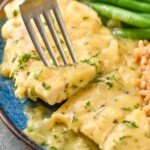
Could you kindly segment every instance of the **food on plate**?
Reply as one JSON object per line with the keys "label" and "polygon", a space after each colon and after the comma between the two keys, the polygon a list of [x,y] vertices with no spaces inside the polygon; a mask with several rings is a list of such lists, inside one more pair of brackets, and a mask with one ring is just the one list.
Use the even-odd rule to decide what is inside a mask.
{"label": "food on plate", "polygon": [[150,1],[142,1],[132,0],[134,1],[126,0],[87,0],[89,1],[83,0],[78,0],[88,5],[95,9],[99,14],[100,16],[104,16],[110,19],[117,20],[121,21],[119,26],[117,25],[113,26],[112,31],[112,32],[115,36],[123,38],[142,39],[150,39],[150,34],[148,33],[150,28]]}
{"label": "food on plate", "polygon": [[[4,53],[4,60],[0,67],[0,73],[6,77],[13,78],[15,86],[15,96],[21,98],[27,97],[37,102],[39,98],[50,105],[54,105],[63,101],[65,102],[53,113],[50,109],[38,104],[35,106],[29,106],[24,110],[28,117],[28,124],[24,132],[27,136],[41,146],[51,150],[125,150],[129,149],[136,150],[149,150],[150,144],[150,134],[149,105],[150,98],[149,95],[149,80],[148,76],[149,70],[149,42],[130,39],[118,39],[114,37],[110,29],[103,25],[101,19],[93,9],[79,2],[71,0],[58,0],[59,5],[64,19],[65,24],[69,34],[78,59],[79,63],[61,67],[55,67],[51,59],[49,58],[51,64],[50,68],[44,66],[37,53],[28,35],[20,15],[18,7],[19,0],[15,0],[4,7],[8,20],[2,28],[2,35],[6,41],[6,45]],[[56,47],[49,32],[45,20],[41,17],[46,31],[60,63],[62,62]],[[68,52],[58,27],[54,18],[54,22],[59,35],[68,58],[70,60]],[[34,22],[32,22],[39,37],[42,46],[44,50],[46,49],[44,44],[38,33]],[[100,8],[100,3],[92,5]],[[45,50],[46,55],[48,55]]]}
{"label": "food on plate", "polygon": [[129,38],[129,37],[133,39],[149,39],[150,37],[150,28],[146,29],[132,29],[134,28],[125,29],[121,28],[123,29],[117,29],[119,28],[115,29],[112,31],[113,35],[117,36],[115,37]]}
{"label": "food on plate", "polygon": [[94,8],[97,12],[107,17],[112,18],[119,20],[120,20],[131,25],[133,25],[139,27],[150,27],[150,22],[149,18],[143,16],[125,9],[119,8],[118,7],[107,4],[99,3],[90,3],[89,5]]}
{"label": "food on plate", "polygon": [[38,105],[33,107],[29,107],[26,109],[26,113],[27,113],[29,117],[28,126],[24,131],[25,134],[29,136],[28,137],[34,141],[38,144],[42,146],[47,147],[47,149],[55,148],[54,150],[78,150],[99,150],[98,145],[97,145],[91,140],[87,137],[81,133],[77,133],[72,130],[68,129],[67,126],[62,123],[57,123],[52,127],[49,125],[52,123],[49,117],[50,117],[51,111],[40,105]]}
{"label": "food on plate", "polygon": [[150,44],[149,42],[145,40],[146,41],[139,41],[138,46],[135,50],[135,55],[136,61],[140,64],[139,71],[141,73],[141,77],[139,87],[138,85],[139,93],[143,98],[143,105],[144,109],[147,114],[148,117],[150,117],[150,94],[149,96],[150,90],[150,80],[149,76],[150,70]]}
{"label": "food on plate", "polygon": [[[87,85],[91,80],[93,80],[98,73],[104,71],[108,72],[114,67],[111,62],[117,63],[119,57],[118,54],[118,44],[116,39],[115,39],[107,28],[103,26],[97,15],[93,10],[82,4],[74,1],[60,1],[61,8],[65,23],[68,31],[79,62],[77,65],[71,65],[64,67],[56,68],[52,62],[53,61],[49,58],[52,67],[50,68],[45,67],[41,60],[40,60],[34,47],[30,39],[23,23],[17,7],[18,1],[16,0],[6,6],[6,13],[8,20],[4,26],[2,30],[2,36],[6,39],[6,43],[4,61],[0,68],[0,73],[7,77],[13,77],[15,84],[16,89],[15,91],[15,95],[20,98],[28,97],[34,100],[37,100],[37,98],[41,98],[46,102],[51,105],[59,103],[74,94],[80,89]],[[48,29],[47,25],[44,26],[52,42],[52,46],[56,52],[57,58],[61,61],[60,56],[52,39]],[[69,60],[69,55],[64,43],[62,37],[60,37],[68,58]],[[43,45],[43,49],[46,49],[42,41],[41,39],[41,44]],[[111,58],[112,53],[116,55]],[[57,29],[57,30],[59,34],[59,30]],[[112,52],[112,48],[114,49]]]}
{"label": "food on plate", "polygon": [[148,0],[147,2],[149,3],[145,3],[144,0],[141,2],[140,2],[136,0],[131,1],[129,0],[108,0],[110,1],[106,0],[92,0],[90,1],[101,2],[111,4],[117,6],[128,9],[133,11],[138,12],[150,13],[150,4],[149,6],[150,1]]}

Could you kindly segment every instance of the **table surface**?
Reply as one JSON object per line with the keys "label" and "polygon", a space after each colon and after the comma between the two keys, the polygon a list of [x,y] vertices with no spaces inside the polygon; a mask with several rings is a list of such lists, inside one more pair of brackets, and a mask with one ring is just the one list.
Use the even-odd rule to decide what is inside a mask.
{"label": "table surface", "polygon": [[0,150],[29,150],[26,146],[17,139],[2,122],[0,119]]}

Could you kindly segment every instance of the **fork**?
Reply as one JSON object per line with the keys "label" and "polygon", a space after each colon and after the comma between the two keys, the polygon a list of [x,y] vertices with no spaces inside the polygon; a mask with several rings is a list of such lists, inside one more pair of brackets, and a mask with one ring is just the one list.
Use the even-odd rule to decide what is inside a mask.
{"label": "fork", "polygon": [[66,30],[57,1],[58,0],[24,0],[20,5],[20,10],[24,23],[35,48],[44,64],[48,67],[50,67],[50,64],[45,54],[43,49],[40,44],[39,40],[35,32],[31,23],[31,19],[33,19],[41,36],[48,51],[56,67],[61,66],[61,64],[59,63],[51,45],[47,35],[45,31],[44,26],[40,17],[42,15],[43,15],[49,30],[53,38],[57,48],[63,61],[64,65],[70,64],[69,63],[65,53],[60,40],[58,36],[57,32],[53,23],[52,16],[50,11],[52,11],[55,17],[66,44],[72,59],[73,63],[77,63],[78,62],[73,48],[69,37]]}
{"label": "fork", "polygon": [[0,1],[0,13],[2,11],[4,7],[10,0],[2,0],[4,1]]}

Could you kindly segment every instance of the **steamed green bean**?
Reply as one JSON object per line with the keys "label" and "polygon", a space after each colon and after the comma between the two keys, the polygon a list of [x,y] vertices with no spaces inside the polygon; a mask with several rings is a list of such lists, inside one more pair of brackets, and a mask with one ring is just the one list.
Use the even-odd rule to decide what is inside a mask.
{"label": "steamed green bean", "polygon": [[94,0],[92,1],[98,2],[102,2],[114,5],[115,6],[117,6],[131,10],[139,12],[150,13],[150,4],[146,3],[143,3],[143,1],[127,0]]}
{"label": "steamed green bean", "polygon": [[123,38],[127,38],[138,39],[150,39],[150,28],[146,29],[142,29],[136,28],[138,29],[134,28],[128,29],[120,28],[116,28],[118,29],[114,29],[112,32],[115,36]]}
{"label": "steamed green bean", "polygon": [[108,4],[100,3],[88,2],[90,3],[86,3],[94,9],[101,15],[103,15],[109,18],[116,19],[126,23],[137,27],[146,28],[150,27],[150,19],[144,16],[143,16],[131,11],[123,9],[124,8],[119,8],[115,6],[110,5]]}

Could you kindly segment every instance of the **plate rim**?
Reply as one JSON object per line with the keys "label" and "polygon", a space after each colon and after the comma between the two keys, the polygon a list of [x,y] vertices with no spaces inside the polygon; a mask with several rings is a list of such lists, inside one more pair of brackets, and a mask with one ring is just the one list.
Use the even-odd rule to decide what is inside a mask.
{"label": "plate rim", "polygon": [[[3,109],[2,105],[1,107],[0,105],[0,119],[4,124],[18,140],[28,147],[28,148],[36,150],[44,150],[33,141],[26,136],[28,135],[26,135],[20,130],[19,130],[8,116]],[[6,16],[5,16],[1,19],[0,19],[1,21],[6,19]],[[0,38],[1,36],[1,31],[0,33]]]}
{"label": "plate rim", "polygon": [[2,107],[0,107],[0,118],[4,124],[11,132],[15,137],[29,148],[31,148],[35,150],[42,150],[42,148],[40,147],[34,142],[25,135],[21,130],[17,129],[17,128],[14,124],[5,113],[2,109]]}

